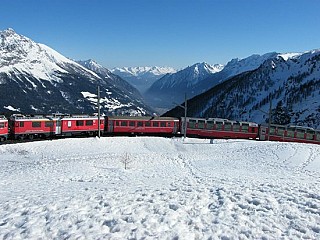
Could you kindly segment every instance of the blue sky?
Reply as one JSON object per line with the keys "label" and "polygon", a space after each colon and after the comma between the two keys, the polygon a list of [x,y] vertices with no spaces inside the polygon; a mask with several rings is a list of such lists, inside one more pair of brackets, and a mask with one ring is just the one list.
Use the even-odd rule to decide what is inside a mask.
{"label": "blue sky", "polygon": [[320,0],[260,0],[121,0],[1,0],[0,7],[0,31],[12,27],[17,33],[27,36],[35,41],[48,45],[67,57],[78,60],[93,59],[108,68],[128,66],[170,66],[180,69],[198,62],[219,63],[224,64],[233,58],[242,58],[255,54],[263,54],[269,52],[300,52],[320,48]]}

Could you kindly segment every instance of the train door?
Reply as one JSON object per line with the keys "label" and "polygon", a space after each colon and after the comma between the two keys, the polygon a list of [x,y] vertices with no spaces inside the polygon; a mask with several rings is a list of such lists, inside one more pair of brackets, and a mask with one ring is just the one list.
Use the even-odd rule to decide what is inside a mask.
{"label": "train door", "polygon": [[61,134],[61,119],[57,119],[56,124],[55,134],[57,135]]}
{"label": "train door", "polygon": [[110,132],[114,132],[114,121],[112,120],[108,120],[108,127],[107,131]]}
{"label": "train door", "polygon": [[188,119],[182,118],[181,119],[181,124],[180,128],[181,126],[180,132],[181,130],[181,134],[185,134],[185,132],[188,132],[184,130],[187,130],[188,126],[187,124],[188,124],[189,119],[187,118]]}
{"label": "train door", "polygon": [[260,126],[260,140],[264,140],[263,141],[267,139],[266,137],[267,133],[267,127],[263,126]]}
{"label": "train door", "polygon": [[173,132],[175,135],[178,131],[178,122],[174,122],[174,127]]}

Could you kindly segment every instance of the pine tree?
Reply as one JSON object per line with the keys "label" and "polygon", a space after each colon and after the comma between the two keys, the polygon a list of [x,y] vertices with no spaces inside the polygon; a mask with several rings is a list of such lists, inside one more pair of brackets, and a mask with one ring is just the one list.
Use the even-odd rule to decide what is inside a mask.
{"label": "pine tree", "polygon": [[290,115],[288,110],[285,106],[284,108],[282,101],[279,101],[273,114],[273,123],[276,124],[285,125],[290,123]]}

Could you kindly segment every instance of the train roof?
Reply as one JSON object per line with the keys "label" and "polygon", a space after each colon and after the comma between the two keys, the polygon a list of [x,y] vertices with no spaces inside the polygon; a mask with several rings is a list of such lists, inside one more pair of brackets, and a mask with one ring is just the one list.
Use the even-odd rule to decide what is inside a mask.
{"label": "train roof", "polygon": [[108,119],[113,120],[146,120],[153,121],[151,120],[163,121],[174,120],[178,121],[180,119],[172,117],[168,117],[150,116],[107,116]]}
{"label": "train roof", "polygon": [[81,115],[60,114],[44,115],[30,115],[16,114],[12,114],[10,118],[14,120],[45,120],[62,119],[80,119],[97,118],[97,116],[95,115],[89,115],[85,114]]}
{"label": "train roof", "polygon": [[[289,128],[294,129],[306,130],[315,131],[319,132],[320,130],[316,129],[315,129],[311,127],[296,125],[289,125],[291,124],[286,125],[272,124],[271,125],[272,127],[276,127],[280,128],[278,127],[289,129]],[[261,124],[263,125],[261,126],[268,127],[268,124],[264,123],[265,124]]]}
{"label": "train roof", "polygon": [[301,129],[312,130],[316,130],[314,128],[302,126],[296,125],[287,125],[287,128],[292,128]]}
{"label": "train roof", "polygon": [[195,120],[208,121],[206,122],[211,121],[217,122],[230,123],[247,124],[250,126],[254,126],[257,127],[258,125],[258,124],[253,122],[239,121],[232,120],[221,118],[206,118],[208,119],[202,118],[196,118],[188,117],[187,119]]}

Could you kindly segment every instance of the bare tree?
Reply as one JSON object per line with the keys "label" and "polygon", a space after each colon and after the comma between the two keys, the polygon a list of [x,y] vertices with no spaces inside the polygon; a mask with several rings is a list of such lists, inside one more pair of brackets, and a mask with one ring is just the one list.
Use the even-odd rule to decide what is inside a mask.
{"label": "bare tree", "polygon": [[133,162],[133,159],[129,157],[131,156],[126,152],[126,154],[125,152],[123,156],[122,156],[120,161],[124,164],[125,169],[128,169],[128,165]]}

